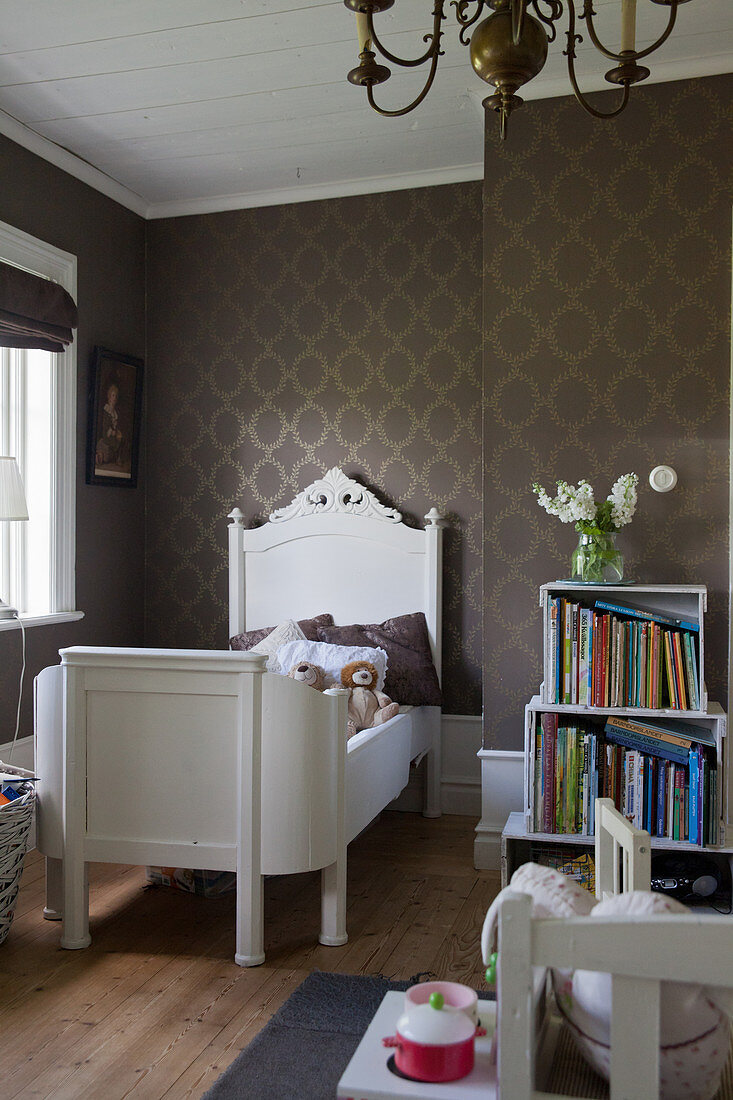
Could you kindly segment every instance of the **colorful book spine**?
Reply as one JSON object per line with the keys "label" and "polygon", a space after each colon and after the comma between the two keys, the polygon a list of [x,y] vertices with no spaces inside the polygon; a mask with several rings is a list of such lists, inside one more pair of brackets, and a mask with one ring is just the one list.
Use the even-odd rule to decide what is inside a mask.
{"label": "colorful book spine", "polygon": [[672,761],[679,764],[685,764],[687,760],[687,752],[662,742],[656,742],[641,735],[617,728],[609,722],[605,729],[606,738],[612,743],[628,749],[638,751]]}
{"label": "colorful book spine", "polygon": [[693,743],[694,737],[674,733],[671,728],[657,724],[651,719],[647,721],[640,718],[630,718],[614,715],[610,720],[615,727],[648,736],[660,741],[664,741],[681,749],[689,750]]}
{"label": "colorful book spine", "polygon": [[665,631],[663,635],[664,645],[665,671],[666,670],[669,701],[669,704],[672,709],[679,709],[679,705],[673,668],[673,662],[671,650],[671,642],[669,632]]}
{"label": "colorful book spine", "polygon": [[590,623],[591,613],[589,608],[580,608],[579,621],[578,696],[577,701],[579,705],[589,705],[589,660],[591,628]]}
{"label": "colorful book spine", "polygon": [[572,611],[572,605],[569,601],[563,600],[563,690],[562,703],[571,705],[572,699],[572,624],[573,620]]}
{"label": "colorful book spine", "polygon": [[570,682],[571,694],[571,705],[577,705],[578,701],[578,681],[579,659],[579,605],[573,603],[572,608],[572,647],[571,670]]}
{"label": "colorful book spine", "polygon": [[562,658],[564,642],[563,635],[562,601],[559,597],[554,601],[556,612],[556,639],[555,644],[556,648],[555,657],[555,702],[559,704],[562,700],[563,681],[562,678]]}
{"label": "colorful book spine", "polygon": [[641,629],[639,663],[639,705],[646,708],[650,705],[648,701],[648,687],[649,683],[648,668],[648,655],[649,623],[645,621],[640,624]]}
{"label": "colorful book spine", "polygon": [[691,636],[688,632],[682,635],[683,651],[686,675],[687,690],[690,709],[700,709],[700,703],[699,686],[696,671],[696,664],[694,644]]}
{"label": "colorful book spine", "polygon": [[656,612],[610,603],[606,601],[596,600],[595,604],[596,608],[612,612],[619,615],[641,620],[645,619],[676,628],[699,632],[699,623],[670,617]]}
{"label": "colorful book spine", "polygon": [[555,786],[555,763],[558,717],[556,713],[544,713],[541,720],[543,739],[543,774],[544,778],[543,797],[542,831],[548,833],[554,832],[555,818],[554,808]]}
{"label": "colorful book spine", "polygon": [[668,765],[664,759],[658,759],[658,765],[657,788],[656,811],[656,822],[655,835],[659,837],[665,836],[665,807],[666,784]]}
{"label": "colorful book spine", "polygon": [[662,718],[644,716],[619,718],[614,720],[626,722],[629,726],[642,732],[651,733],[680,746],[690,747],[693,742],[698,742],[710,748],[715,746],[715,738],[713,733],[708,727],[696,722],[690,722],[684,719],[668,721]]}
{"label": "colorful book spine", "polygon": [[692,842],[700,843],[699,838],[701,831],[700,804],[700,793],[699,789],[701,777],[700,770],[700,761],[697,746],[690,751],[689,764],[689,788],[690,792],[689,805],[689,836]]}
{"label": "colorful book spine", "polygon": [[560,727],[557,732],[555,768],[555,825],[553,832],[563,833],[563,814],[565,753],[566,737],[566,731],[564,727]]}
{"label": "colorful book spine", "polygon": [[680,702],[680,709],[684,710],[688,709],[685,672],[683,663],[682,650],[679,631],[672,631],[672,648],[674,663],[674,669],[678,695]]}
{"label": "colorful book spine", "polygon": [[548,647],[549,665],[547,672],[548,679],[547,690],[547,697],[554,703],[559,703],[559,698],[557,692],[557,659],[558,655],[557,644],[558,601],[553,599],[550,604],[549,613]]}

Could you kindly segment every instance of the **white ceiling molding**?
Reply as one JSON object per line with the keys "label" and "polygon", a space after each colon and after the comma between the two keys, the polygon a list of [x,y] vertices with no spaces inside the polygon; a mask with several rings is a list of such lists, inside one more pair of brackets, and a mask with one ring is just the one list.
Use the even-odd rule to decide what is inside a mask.
{"label": "white ceiling molding", "polygon": [[399,176],[348,180],[335,183],[257,192],[206,199],[167,202],[149,205],[146,218],[156,219],[287,204],[442,185],[483,179],[483,164],[472,164],[453,168],[429,170]]}
{"label": "white ceiling molding", "polygon": [[69,151],[41,136],[0,110],[0,132],[14,142],[114,200],[123,206],[143,217],[147,217],[148,205],[141,197]]}

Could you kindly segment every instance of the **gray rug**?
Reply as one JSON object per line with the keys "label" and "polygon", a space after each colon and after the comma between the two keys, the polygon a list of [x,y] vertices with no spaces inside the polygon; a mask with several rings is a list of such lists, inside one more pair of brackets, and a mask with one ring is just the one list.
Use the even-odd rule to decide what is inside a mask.
{"label": "gray rug", "polygon": [[405,990],[417,980],[426,980],[423,974],[410,981],[396,982],[380,977],[354,976],[317,971],[309,975],[206,1094],[203,1100],[318,1100],[334,1100],[338,1082],[367,1027],[386,993],[392,990]]}

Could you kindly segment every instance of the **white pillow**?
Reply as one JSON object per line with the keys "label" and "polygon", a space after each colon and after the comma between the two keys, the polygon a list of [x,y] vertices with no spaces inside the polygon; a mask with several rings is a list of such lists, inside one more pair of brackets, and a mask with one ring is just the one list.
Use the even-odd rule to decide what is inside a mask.
{"label": "white pillow", "polygon": [[382,648],[341,646],[332,643],[304,640],[302,641],[290,641],[280,646],[277,655],[282,674],[286,675],[295,664],[303,661],[319,665],[325,672],[326,686],[341,686],[340,675],[341,669],[349,662],[357,660],[365,660],[370,662],[376,667],[378,674],[376,690],[383,691],[387,665],[387,654]]}
{"label": "white pillow", "polygon": [[[285,620],[277,626],[263,639],[252,648],[249,652],[266,655],[268,659],[266,665],[267,671],[279,674],[282,670],[278,660],[278,650],[285,643],[305,639],[305,635],[297,622],[290,620]],[[285,672],[289,671],[289,665]]]}

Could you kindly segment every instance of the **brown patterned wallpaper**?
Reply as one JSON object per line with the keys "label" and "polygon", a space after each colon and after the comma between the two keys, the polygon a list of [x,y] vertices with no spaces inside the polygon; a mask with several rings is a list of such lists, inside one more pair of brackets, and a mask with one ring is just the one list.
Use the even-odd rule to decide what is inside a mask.
{"label": "brown patterned wallpaper", "polygon": [[[85,485],[85,449],[88,371],[95,343],[141,358],[145,352],[145,220],[0,134],[0,220],[77,256],[79,326],[76,335],[77,358],[76,605],[86,616],[80,621],[28,629],[20,737],[33,734],[33,677],[45,666],[58,663],[58,649],[73,645],[141,645],[143,641],[145,478],[144,458],[140,485],[135,489]],[[22,664],[20,631],[0,632],[0,744],[13,738],[19,676]]]}
{"label": "brown patterned wallpaper", "polygon": [[[538,688],[541,668],[538,585],[567,575],[576,531],[540,510],[529,488],[535,479],[550,489],[559,477],[574,483],[585,476],[602,500],[619,474],[635,470],[641,479],[637,516],[618,536],[630,577],[640,581],[705,583],[709,589],[705,664],[710,698],[726,706],[728,669],[729,408],[731,284],[731,154],[733,150],[733,77],[636,88],[627,112],[612,123],[592,121],[571,98],[529,103],[511,118],[508,141],[500,143],[494,116],[488,123],[484,215],[484,694],[486,747],[521,748],[524,704]],[[657,495],[648,484],[649,471],[659,463],[671,464],[680,475],[676,490]]]}
{"label": "brown patterned wallpaper", "polygon": [[204,647],[227,645],[226,513],[237,503],[254,524],[335,464],[362,480],[416,523],[433,504],[449,515],[445,557],[444,652],[445,709],[452,714],[481,712],[481,184],[475,183],[246,211],[155,221],[148,223],[147,522],[147,644]]}

